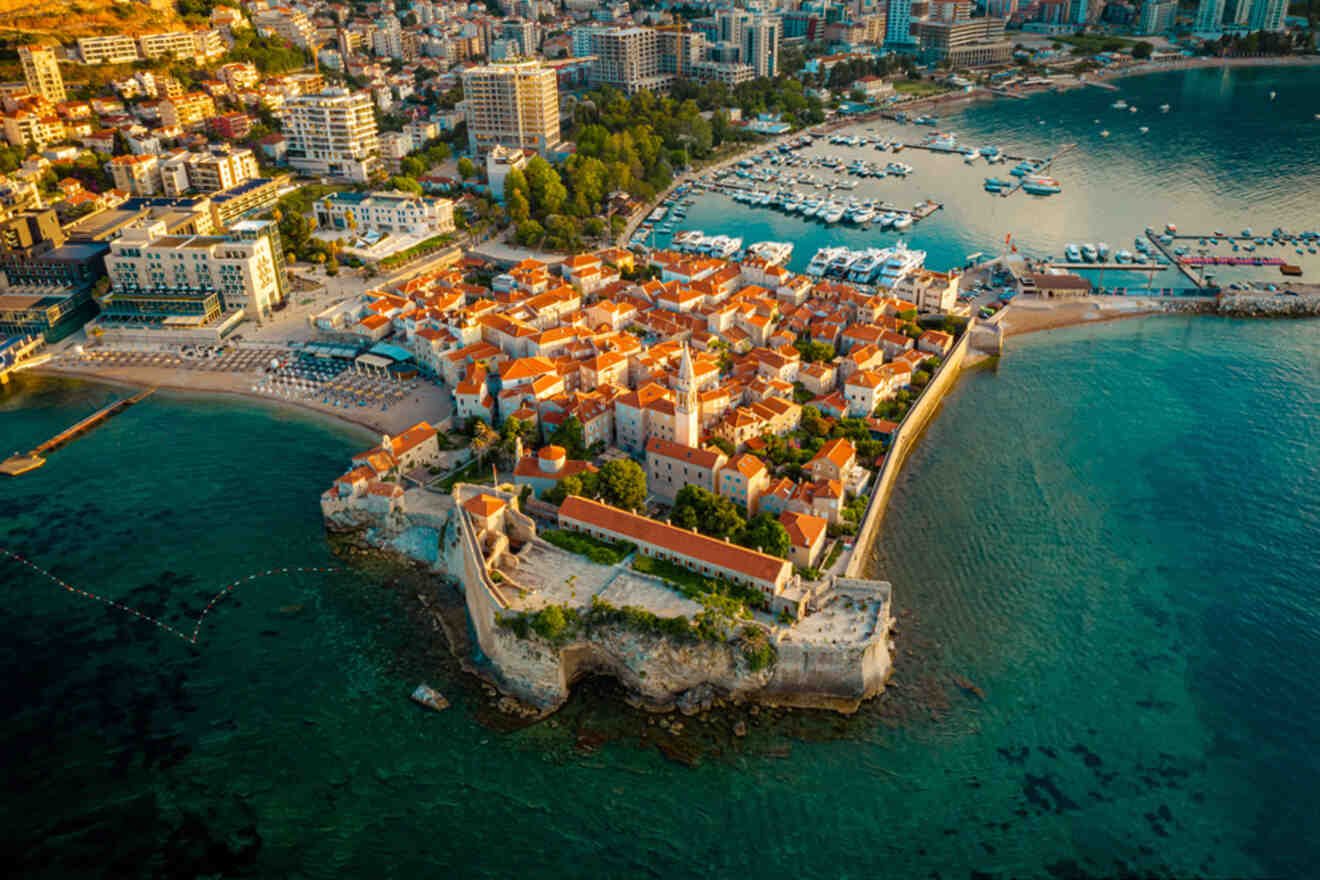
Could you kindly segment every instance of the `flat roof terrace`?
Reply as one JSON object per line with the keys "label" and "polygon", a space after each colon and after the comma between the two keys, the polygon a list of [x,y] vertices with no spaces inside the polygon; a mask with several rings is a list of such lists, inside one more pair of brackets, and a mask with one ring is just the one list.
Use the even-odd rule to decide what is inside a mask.
{"label": "flat roof terrace", "polygon": [[504,591],[513,610],[535,611],[552,604],[582,609],[588,608],[594,595],[618,607],[631,606],[645,609],[661,617],[694,616],[702,610],[699,604],[683,596],[656,579],[632,570],[626,562],[616,566],[598,565],[578,554],[563,550],[538,539],[528,544],[517,554],[520,561],[516,572],[511,573],[511,579],[532,592],[520,596],[516,590]]}

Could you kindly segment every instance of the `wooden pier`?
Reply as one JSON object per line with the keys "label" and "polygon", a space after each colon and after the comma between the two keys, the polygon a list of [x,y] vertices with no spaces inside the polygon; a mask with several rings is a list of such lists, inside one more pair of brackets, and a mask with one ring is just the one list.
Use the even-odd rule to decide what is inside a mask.
{"label": "wooden pier", "polygon": [[0,473],[16,476],[41,467],[45,462],[44,455],[66,444],[79,435],[99,425],[113,416],[144,399],[155,391],[154,387],[140,392],[134,396],[116,401],[61,432],[24,454],[16,454],[0,463]]}

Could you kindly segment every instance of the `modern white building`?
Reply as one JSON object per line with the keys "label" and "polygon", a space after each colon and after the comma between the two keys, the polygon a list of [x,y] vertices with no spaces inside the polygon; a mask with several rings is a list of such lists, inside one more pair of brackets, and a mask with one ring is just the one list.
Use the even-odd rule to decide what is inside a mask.
{"label": "modern white building", "polygon": [[66,92],[53,49],[39,46],[26,46],[18,48],[19,56],[27,87],[32,94],[38,95],[53,103],[60,103],[66,101]]}
{"label": "modern white building", "polygon": [[133,37],[121,34],[111,35],[91,36],[78,39],[77,43],[79,55],[86,64],[98,64],[105,63],[116,64],[131,63],[141,59],[137,42]]}
{"label": "modern white building", "polygon": [[355,193],[351,192],[333,193],[314,203],[318,226],[339,229],[354,229],[360,234],[371,232],[398,233],[422,236],[432,236],[454,231],[453,202],[449,199],[395,192]]}
{"label": "modern white building", "polygon": [[263,229],[248,229],[253,223],[244,224],[244,230],[224,236],[168,235],[163,220],[125,229],[111,244],[105,259],[110,286],[102,308],[105,321],[198,330],[241,311],[250,317],[267,316],[284,298],[282,256],[274,246],[273,221],[254,224]]}
{"label": "modern white building", "polygon": [[250,149],[216,146],[202,152],[192,152],[181,150],[166,156],[160,163],[161,190],[165,196],[179,196],[190,191],[214,192],[228,189],[258,176],[259,168],[255,157]]}
{"label": "modern white building", "polygon": [[351,92],[345,89],[330,89],[318,94],[297,96],[286,101],[281,111],[287,148],[286,159],[294,169],[310,174],[343,178],[366,183],[381,166],[375,116],[370,95],[365,92]]}

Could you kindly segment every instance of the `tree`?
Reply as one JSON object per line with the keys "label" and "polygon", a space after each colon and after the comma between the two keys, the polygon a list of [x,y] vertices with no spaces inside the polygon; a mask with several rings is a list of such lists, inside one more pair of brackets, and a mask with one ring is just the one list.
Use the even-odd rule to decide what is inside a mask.
{"label": "tree", "polygon": [[420,196],[423,192],[421,185],[417,180],[407,176],[396,176],[391,178],[389,182],[391,187],[396,190],[409,193]]}
{"label": "tree", "polygon": [[1131,53],[1134,59],[1142,60],[1150,58],[1154,47],[1151,43],[1144,41],[1138,41],[1132,48]]}
{"label": "tree", "polygon": [[542,157],[536,156],[528,163],[525,174],[531,193],[531,203],[538,217],[545,217],[559,212],[567,198],[567,191],[555,169]]}
{"label": "tree", "polygon": [[761,513],[754,516],[734,538],[736,543],[782,558],[787,558],[791,550],[791,542],[788,533],[782,524],[769,513]]}
{"label": "tree", "polygon": [[416,155],[409,155],[400,160],[400,167],[403,174],[413,178],[417,178],[425,174],[428,169],[428,166],[424,158]]}
{"label": "tree", "polygon": [[583,459],[586,455],[583,426],[580,420],[575,416],[571,416],[550,434],[550,442],[565,448],[568,459]]}
{"label": "tree", "polygon": [[506,190],[509,215],[513,222],[520,224],[530,219],[530,206],[526,197],[522,191],[516,189],[511,191]]}
{"label": "tree", "polygon": [[801,415],[801,427],[810,435],[822,437],[827,433],[828,429],[825,419],[816,407],[804,406]]}
{"label": "tree", "polygon": [[717,496],[697,486],[688,485],[679,490],[671,516],[671,523],[682,528],[695,529],[714,538],[726,539],[740,532],[746,523],[736,505],[728,498]]}
{"label": "tree", "polygon": [[647,496],[647,487],[645,474],[638,463],[630,459],[607,461],[601,468],[598,475],[598,483],[603,500],[617,507],[631,511],[642,509]]}
{"label": "tree", "polygon": [[467,180],[476,176],[476,169],[471,159],[467,157],[462,157],[458,163],[458,171],[462,179]]}

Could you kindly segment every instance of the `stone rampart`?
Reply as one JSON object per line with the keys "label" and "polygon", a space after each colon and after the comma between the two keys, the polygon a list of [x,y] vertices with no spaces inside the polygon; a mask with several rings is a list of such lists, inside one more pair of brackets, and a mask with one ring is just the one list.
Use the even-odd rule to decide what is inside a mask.
{"label": "stone rampart", "polygon": [[973,337],[977,331],[977,323],[974,319],[969,325],[894,433],[883,465],[872,486],[872,496],[859,528],[856,541],[844,573],[847,578],[856,578],[861,572],[894,484],[905,460],[945,395],[955,382]]}

